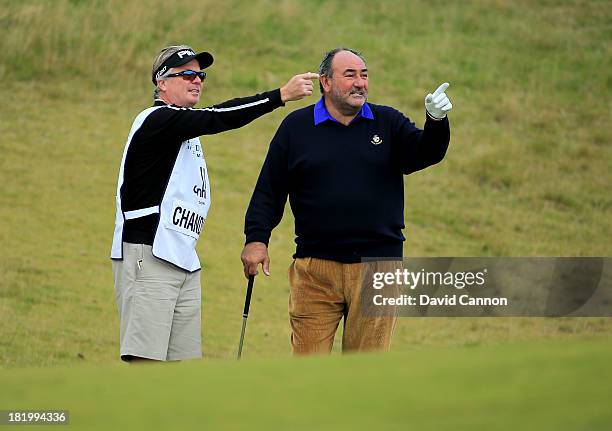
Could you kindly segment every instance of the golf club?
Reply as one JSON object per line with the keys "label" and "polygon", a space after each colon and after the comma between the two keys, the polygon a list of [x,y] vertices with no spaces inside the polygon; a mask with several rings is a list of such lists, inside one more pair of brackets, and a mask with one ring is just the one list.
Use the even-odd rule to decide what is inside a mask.
{"label": "golf club", "polygon": [[237,359],[241,359],[241,355],[244,338],[249,309],[251,297],[254,281],[254,275],[249,275],[248,287],[247,290],[244,307],[243,314],[243,318],[242,327],[239,345]]}

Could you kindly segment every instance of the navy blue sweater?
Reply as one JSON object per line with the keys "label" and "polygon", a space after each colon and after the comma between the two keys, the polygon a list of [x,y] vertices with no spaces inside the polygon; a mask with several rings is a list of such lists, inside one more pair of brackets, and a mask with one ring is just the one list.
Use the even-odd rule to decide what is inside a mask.
{"label": "navy blue sweater", "polygon": [[288,195],[295,219],[296,249],[295,257],[314,257],[348,263],[358,262],[365,257],[402,257],[404,207],[403,176],[437,163],[444,158],[450,139],[449,120],[436,121],[427,117],[424,130],[419,129],[399,111],[387,106],[369,104],[374,119],[358,117],[348,126],[329,120],[315,126],[313,105],[294,111],[285,118],[274,136],[260,174],[245,217],[246,243],[257,241],[268,244],[272,229],[280,222]]}

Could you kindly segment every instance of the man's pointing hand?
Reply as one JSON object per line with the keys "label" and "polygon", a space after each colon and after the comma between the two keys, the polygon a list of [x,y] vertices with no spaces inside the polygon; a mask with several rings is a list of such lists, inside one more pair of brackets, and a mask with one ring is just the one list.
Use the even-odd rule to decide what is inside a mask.
{"label": "man's pointing hand", "polygon": [[307,96],[313,95],[313,84],[312,80],[320,78],[317,73],[306,72],[308,73],[295,75],[280,89],[282,102],[284,103],[291,101],[299,100]]}
{"label": "man's pointing hand", "polygon": [[449,87],[449,83],[443,83],[437,88],[433,94],[429,93],[425,99],[425,105],[426,109],[430,116],[436,119],[441,119],[445,117],[448,112],[452,109],[452,105],[445,93],[445,90]]}

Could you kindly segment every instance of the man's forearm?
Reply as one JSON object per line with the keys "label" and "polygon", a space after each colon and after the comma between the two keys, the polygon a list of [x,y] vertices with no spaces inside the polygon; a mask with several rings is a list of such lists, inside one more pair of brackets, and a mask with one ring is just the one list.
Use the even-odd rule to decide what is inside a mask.
{"label": "man's forearm", "polygon": [[427,115],[423,131],[415,128],[410,132],[407,126],[404,128],[404,132],[400,140],[400,147],[399,158],[403,173],[408,174],[425,168],[441,161],[445,156],[450,140],[450,130],[448,118],[438,120],[428,117]]}
{"label": "man's forearm", "polygon": [[423,132],[420,138],[419,147],[423,159],[427,166],[440,162],[444,157],[448,148],[450,140],[450,127],[448,117],[439,120],[427,117]]}
{"label": "man's forearm", "polygon": [[255,190],[245,216],[245,244],[253,242],[260,242],[268,245],[272,230],[276,227],[282,218],[286,197],[275,197],[271,189],[266,190],[262,184],[262,179],[261,175]]}
{"label": "man's forearm", "polygon": [[202,108],[212,114],[208,122],[206,129],[202,134],[213,134],[241,127],[279,107],[284,105],[281,99],[280,90],[276,89],[271,91],[248,97],[236,98],[208,108]]}

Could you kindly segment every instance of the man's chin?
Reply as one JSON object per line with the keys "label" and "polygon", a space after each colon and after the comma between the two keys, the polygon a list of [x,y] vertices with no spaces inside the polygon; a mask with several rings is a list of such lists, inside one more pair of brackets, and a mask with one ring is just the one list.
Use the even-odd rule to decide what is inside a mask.
{"label": "man's chin", "polygon": [[187,102],[186,107],[192,107],[198,104],[200,99],[199,96],[197,97],[190,97]]}
{"label": "man's chin", "polygon": [[187,101],[191,103],[196,104],[199,102],[202,92],[201,94],[201,91],[197,91],[193,90],[195,91],[188,91],[186,95],[186,97]]}
{"label": "man's chin", "polygon": [[361,109],[366,102],[367,99],[364,97],[358,98],[352,97],[347,101],[348,105],[356,109]]}

